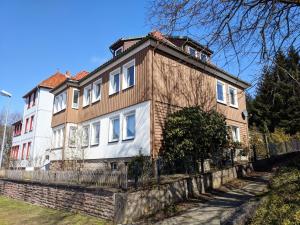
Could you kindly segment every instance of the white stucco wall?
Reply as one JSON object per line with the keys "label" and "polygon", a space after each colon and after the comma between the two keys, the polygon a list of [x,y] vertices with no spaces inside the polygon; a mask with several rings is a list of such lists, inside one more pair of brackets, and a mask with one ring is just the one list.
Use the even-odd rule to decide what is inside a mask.
{"label": "white stucco wall", "polygon": [[[21,164],[22,167],[42,167],[47,161],[45,160],[46,150],[51,148],[51,140],[52,132],[51,125],[53,102],[53,94],[49,93],[49,89],[43,88],[39,88],[37,92],[36,105],[28,109],[26,102],[24,104],[22,132],[20,136],[13,138],[13,145],[20,145],[19,150],[18,159],[21,160],[22,148],[23,144],[26,143],[31,142],[30,157],[29,161],[31,161],[30,165],[27,160],[23,160]],[[33,130],[29,132],[25,133],[26,118],[31,118],[34,114]],[[27,151],[27,146],[26,145],[25,156]],[[30,127],[30,119],[28,125]]]}
{"label": "white stucco wall", "polygon": [[[79,125],[78,128],[79,129],[83,126],[88,124],[92,124],[93,122],[100,121],[100,141],[99,145],[93,146],[89,145],[88,147],[84,148],[80,148],[76,149],[68,147],[68,138],[65,141],[66,145],[65,156],[69,157],[79,150],[84,151],[84,159],[104,159],[113,158],[132,157],[137,155],[140,153],[149,157],[150,153],[150,103],[151,102],[147,101],[121,110],[86,121]],[[122,130],[124,120],[124,114],[132,111],[135,111],[136,120],[135,137],[133,140],[122,140],[123,135]],[[109,143],[109,124],[110,118],[120,115],[120,137],[119,142]],[[68,124],[66,131],[67,137],[68,137],[70,124]],[[90,140],[91,138],[91,130],[90,132]],[[53,151],[58,153],[58,150]]]}

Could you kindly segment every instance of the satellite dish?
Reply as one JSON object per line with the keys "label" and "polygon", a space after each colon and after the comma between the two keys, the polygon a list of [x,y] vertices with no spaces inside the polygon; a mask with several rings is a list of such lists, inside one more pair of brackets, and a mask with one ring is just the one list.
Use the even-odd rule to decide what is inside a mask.
{"label": "satellite dish", "polygon": [[243,110],[242,113],[242,117],[245,118],[243,119],[248,118],[248,114],[247,110]]}

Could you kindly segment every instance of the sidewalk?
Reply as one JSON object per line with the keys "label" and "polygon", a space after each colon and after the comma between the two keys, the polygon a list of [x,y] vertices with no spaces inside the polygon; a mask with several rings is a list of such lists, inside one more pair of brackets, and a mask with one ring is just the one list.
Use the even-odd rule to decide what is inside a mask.
{"label": "sidewalk", "polygon": [[248,200],[256,195],[261,194],[267,191],[268,182],[271,177],[271,173],[256,173],[253,175],[246,178],[245,177],[246,185],[241,188],[236,188],[232,189],[227,192],[219,191],[213,191],[214,198],[204,203],[199,203],[198,207],[193,208],[188,210],[182,214],[177,216],[172,217],[156,223],[156,225],[196,225],[200,224],[211,225],[219,225],[221,218],[225,216],[229,212],[244,203]]}

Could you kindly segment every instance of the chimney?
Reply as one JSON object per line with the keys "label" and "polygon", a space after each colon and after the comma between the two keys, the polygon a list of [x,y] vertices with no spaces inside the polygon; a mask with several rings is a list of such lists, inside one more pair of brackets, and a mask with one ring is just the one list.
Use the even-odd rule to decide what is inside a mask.
{"label": "chimney", "polygon": [[66,77],[69,78],[71,77],[71,74],[69,70],[67,70],[65,74]]}

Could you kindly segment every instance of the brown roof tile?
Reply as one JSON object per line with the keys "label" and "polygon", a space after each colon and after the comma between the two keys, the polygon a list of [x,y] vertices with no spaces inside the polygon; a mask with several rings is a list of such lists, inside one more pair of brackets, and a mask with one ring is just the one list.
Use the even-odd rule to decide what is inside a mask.
{"label": "brown roof tile", "polygon": [[78,72],[74,77],[71,78],[74,80],[79,80],[85,77],[90,73],[86,71],[80,71],[82,72]]}
{"label": "brown roof tile", "polygon": [[45,80],[41,82],[38,86],[43,87],[49,88],[53,88],[57,86],[63,82],[67,79],[67,76],[66,75],[59,72],[56,72],[55,74]]}

